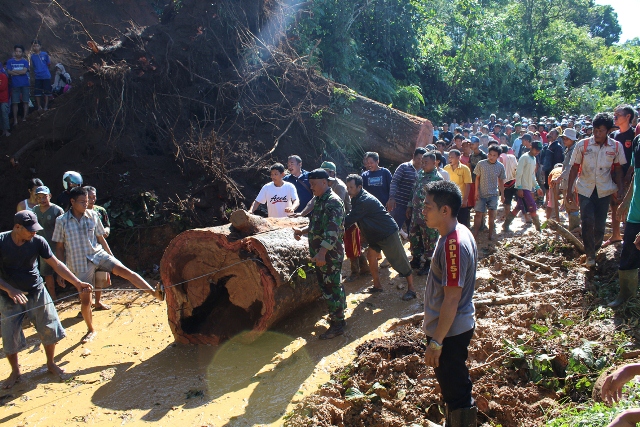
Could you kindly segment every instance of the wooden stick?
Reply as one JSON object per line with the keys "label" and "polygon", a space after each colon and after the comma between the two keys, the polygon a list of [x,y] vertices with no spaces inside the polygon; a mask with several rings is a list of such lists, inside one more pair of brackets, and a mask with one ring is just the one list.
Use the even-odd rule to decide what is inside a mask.
{"label": "wooden stick", "polygon": [[554,270],[549,266],[527,258],[521,256],[510,252],[507,252],[509,256],[513,257],[535,267],[541,268],[550,272]]}
{"label": "wooden stick", "polygon": [[584,245],[583,242],[574,235],[567,229],[556,221],[550,218],[547,222],[550,228],[555,231],[559,234],[566,240],[574,245],[579,252],[585,253]]}

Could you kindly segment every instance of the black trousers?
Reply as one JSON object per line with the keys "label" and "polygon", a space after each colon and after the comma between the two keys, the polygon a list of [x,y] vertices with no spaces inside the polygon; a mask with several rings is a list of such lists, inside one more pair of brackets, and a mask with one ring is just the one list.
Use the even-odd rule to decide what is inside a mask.
{"label": "black trousers", "polygon": [[[439,362],[439,367],[434,369],[436,377],[441,388],[444,402],[447,404],[449,411],[475,406],[475,401],[472,396],[472,383],[466,363],[468,355],[468,349],[475,327],[467,332],[454,336],[443,339],[443,347]],[[429,343],[432,337],[427,337]]]}
{"label": "black trousers", "polygon": [[468,228],[470,228],[470,213],[471,207],[461,207],[459,210],[457,217],[458,222],[464,225]]}
{"label": "black trousers", "polygon": [[640,233],[640,224],[627,222],[625,226],[623,241],[622,253],[621,253],[619,270],[630,270],[640,268],[640,250],[637,249],[634,242],[637,234]]}

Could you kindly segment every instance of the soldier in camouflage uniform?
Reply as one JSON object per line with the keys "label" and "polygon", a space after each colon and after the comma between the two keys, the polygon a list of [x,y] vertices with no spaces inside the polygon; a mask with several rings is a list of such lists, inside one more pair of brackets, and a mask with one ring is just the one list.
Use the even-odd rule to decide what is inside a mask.
{"label": "soldier in camouflage uniform", "polygon": [[[422,210],[426,194],[425,186],[431,182],[438,181],[443,179],[436,169],[436,157],[434,152],[428,152],[423,155],[422,168],[418,173],[418,177],[413,188],[413,199],[408,203],[407,217],[411,219],[411,227],[409,235],[412,258],[411,264],[413,268],[420,268],[421,258],[423,254],[428,258],[432,257],[436,242],[439,236],[437,230],[433,229],[427,227]],[[427,259],[424,266],[418,273],[418,275],[424,275],[428,273],[430,264]]]}
{"label": "soldier in camouflage uniform", "polygon": [[294,229],[294,237],[299,240],[302,234],[308,234],[309,246],[309,251],[315,266],[316,274],[329,310],[330,328],[320,336],[320,339],[330,339],[343,334],[345,325],[344,314],[346,307],[346,298],[344,288],[341,283],[341,272],[344,255],[343,237],[344,233],[344,218],[345,214],[343,201],[329,187],[330,175],[323,169],[316,169],[309,173],[309,180],[312,192],[316,199],[315,205],[311,213],[309,226],[302,229]]}

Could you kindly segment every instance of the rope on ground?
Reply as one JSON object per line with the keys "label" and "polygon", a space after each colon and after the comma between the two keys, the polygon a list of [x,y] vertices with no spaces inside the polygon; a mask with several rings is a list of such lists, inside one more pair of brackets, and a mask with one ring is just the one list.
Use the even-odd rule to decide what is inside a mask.
{"label": "rope on ground", "polygon": [[[248,259],[240,261],[202,275],[173,284],[164,288],[164,290],[185,284],[202,278],[207,277],[234,266],[251,261],[256,261],[264,264],[260,258],[249,258]],[[26,313],[47,306],[45,305],[54,304],[61,301],[81,294],[77,291],[76,293],[66,296],[32,308],[9,316],[2,316],[0,321],[4,322],[6,320],[22,315]],[[148,292],[144,289],[99,289],[100,292],[116,291],[135,292]],[[97,291],[94,287],[93,292]]]}

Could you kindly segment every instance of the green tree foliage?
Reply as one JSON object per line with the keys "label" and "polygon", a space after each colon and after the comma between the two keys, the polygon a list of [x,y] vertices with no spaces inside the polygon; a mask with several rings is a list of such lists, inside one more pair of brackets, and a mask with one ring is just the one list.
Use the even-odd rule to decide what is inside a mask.
{"label": "green tree foliage", "polygon": [[464,119],[494,112],[511,112],[559,114],[564,111],[591,113],[619,100],[630,100],[639,95],[640,42],[617,45],[621,31],[615,11],[609,6],[596,5],[594,0],[313,0],[305,18],[297,20],[290,30],[299,53],[326,76],[346,85],[364,95],[408,112],[437,120],[454,117]]}

